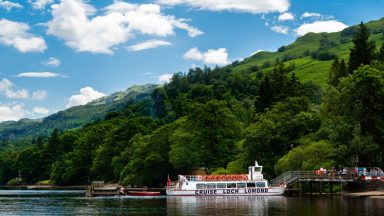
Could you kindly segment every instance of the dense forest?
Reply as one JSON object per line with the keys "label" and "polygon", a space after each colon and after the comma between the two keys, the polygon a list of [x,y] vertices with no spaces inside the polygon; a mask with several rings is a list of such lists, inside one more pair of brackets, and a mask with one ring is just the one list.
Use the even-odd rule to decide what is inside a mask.
{"label": "dense forest", "polygon": [[[320,167],[365,166],[384,166],[384,38],[379,42],[372,42],[367,26],[361,23],[352,38],[353,45],[349,50],[349,58],[343,58],[327,51],[327,47],[333,47],[328,41],[323,41],[322,48],[311,53],[306,53],[313,59],[332,62],[325,88],[312,82],[302,82],[294,72],[295,64],[286,63],[294,57],[280,58],[266,64],[252,66],[248,70],[236,71],[232,69],[242,62],[234,62],[226,67],[204,68],[194,68],[185,73],[174,74],[170,82],[153,90],[151,98],[134,103],[128,103],[122,111],[109,112],[104,119],[86,125],[79,129],[61,131],[55,128],[49,137],[40,136],[35,137],[30,145],[24,149],[6,148],[0,152],[0,184],[15,184],[19,180],[24,184],[32,184],[46,180],[58,185],[68,185],[89,184],[93,179],[132,185],[162,186],[166,181],[168,174],[174,179],[178,173],[190,173],[197,168],[204,169],[209,173],[243,173],[256,160],[263,166],[266,177],[271,178],[287,170],[312,170]],[[0,144],[5,146],[8,141],[4,139]],[[281,46],[280,51],[286,48]]]}

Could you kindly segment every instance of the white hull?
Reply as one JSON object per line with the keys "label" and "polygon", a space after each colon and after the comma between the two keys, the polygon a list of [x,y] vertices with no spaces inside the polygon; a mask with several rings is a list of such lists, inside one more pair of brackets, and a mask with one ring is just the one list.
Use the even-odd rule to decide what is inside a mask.
{"label": "white hull", "polygon": [[166,189],[168,190],[166,192],[168,196],[274,196],[283,195],[285,190],[285,187],[274,187],[270,188],[247,188],[225,189],[213,189],[191,190],[182,190]]}

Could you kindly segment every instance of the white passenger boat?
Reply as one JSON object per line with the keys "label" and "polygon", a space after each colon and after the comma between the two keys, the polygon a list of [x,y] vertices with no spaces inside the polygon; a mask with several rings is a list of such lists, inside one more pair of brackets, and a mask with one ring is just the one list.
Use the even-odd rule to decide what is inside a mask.
{"label": "white passenger boat", "polygon": [[172,185],[168,184],[166,194],[170,196],[260,196],[283,195],[286,188],[284,184],[277,187],[270,187],[267,180],[264,179],[262,172],[262,166],[259,166],[257,162],[255,162],[255,166],[249,166],[249,174],[221,175],[197,175],[189,176],[179,175],[176,183]]}

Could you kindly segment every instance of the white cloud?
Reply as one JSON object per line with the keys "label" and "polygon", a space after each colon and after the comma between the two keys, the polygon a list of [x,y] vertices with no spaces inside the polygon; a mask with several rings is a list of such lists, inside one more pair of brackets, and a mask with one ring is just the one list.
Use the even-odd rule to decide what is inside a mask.
{"label": "white cloud", "polygon": [[24,6],[20,5],[22,4],[16,3],[9,1],[0,0],[0,7],[1,7],[7,10],[8,11],[9,11],[14,8],[19,9],[20,9]]}
{"label": "white cloud", "polygon": [[158,0],[158,3],[166,5],[172,5],[170,6],[184,4],[190,6],[194,8],[205,10],[220,11],[230,11],[252,13],[261,13],[280,12],[284,12],[288,10],[290,5],[290,0]]}
{"label": "white cloud", "polygon": [[6,96],[7,98],[12,99],[26,99],[29,97],[29,93],[28,90],[24,89],[19,89],[15,90],[13,87],[14,85],[10,80],[6,79],[2,79],[0,82],[0,93]]}
{"label": "white cloud", "polygon": [[283,21],[294,20],[294,15],[292,13],[288,12],[285,13],[281,14],[280,14],[278,18],[279,21]]}
{"label": "white cloud", "polygon": [[163,74],[159,76],[158,79],[160,83],[169,83],[171,80],[173,76],[173,74]]}
{"label": "white cloud", "polygon": [[162,46],[167,46],[171,45],[171,43],[166,41],[158,40],[148,40],[150,41],[145,41],[145,42],[134,45],[128,47],[126,48],[130,51],[139,51],[149,49],[151,49]]}
{"label": "white cloud", "polygon": [[321,14],[317,13],[315,13],[305,12],[301,17],[301,19],[313,17],[319,17],[317,18],[321,17]]}
{"label": "white cloud", "polygon": [[57,58],[53,57],[50,57],[47,61],[43,62],[42,64],[46,66],[57,67],[61,65],[61,60]]}
{"label": "white cloud", "polygon": [[18,50],[23,53],[30,52],[43,52],[47,48],[45,42],[43,38],[38,36],[35,36],[29,33],[30,28],[27,24],[19,22],[15,22],[5,19],[0,19],[0,44],[14,47]]}
{"label": "white cloud", "polygon": [[335,18],[331,15],[321,15],[323,14],[308,12],[304,12],[306,13],[302,14],[301,19],[305,19],[320,20],[331,20]]}
{"label": "white cloud", "polygon": [[229,63],[228,54],[226,49],[224,48],[220,48],[216,50],[210,49],[206,52],[203,53],[200,51],[195,47],[185,53],[183,57],[188,60],[202,61],[206,64],[220,65],[224,65]]}
{"label": "white cloud", "polygon": [[168,36],[174,34],[174,28],[180,28],[186,30],[191,37],[203,33],[195,28],[190,26],[183,20],[162,13],[159,5],[151,4],[133,4],[121,1],[117,1],[103,9],[104,14],[100,15],[95,15],[96,9],[90,5],[81,0],[61,0],[60,4],[56,4],[52,5],[52,14],[53,18],[48,24],[48,34],[56,36],[65,41],[66,45],[74,49],[79,52],[87,52],[109,54],[113,54],[113,47],[124,43],[138,34],[158,36]]}
{"label": "white cloud", "polygon": [[87,103],[102,97],[106,96],[104,93],[96,91],[91,87],[83,87],[85,88],[81,88],[79,94],[71,96],[68,101],[66,105],[66,108],[69,108],[75,106],[83,105],[87,104]]}
{"label": "white cloud", "polygon": [[327,21],[316,21],[312,23],[307,23],[300,26],[300,27],[296,29],[296,33],[300,36],[304,35],[310,32],[316,33],[325,32],[337,32],[342,30],[348,27],[348,26],[341,22],[334,20],[329,20]]}
{"label": "white cloud", "polygon": [[49,109],[48,109],[44,107],[34,107],[32,110],[32,112],[36,114],[45,115],[49,114]]}
{"label": "white cloud", "polygon": [[9,89],[13,86],[13,84],[10,80],[6,79],[3,78],[0,82],[0,92],[4,92]]}
{"label": "white cloud", "polygon": [[61,76],[59,74],[51,72],[24,72],[26,73],[21,73],[15,76],[17,77],[21,77],[36,78],[49,78]]}
{"label": "white cloud", "polygon": [[54,0],[39,0],[31,1],[33,0],[28,0],[28,1],[31,5],[33,9],[40,10],[46,9],[45,8],[46,6],[51,4],[54,3]]}
{"label": "white cloud", "polygon": [[272,30],[278,33],[284,34],[288,34],[289,32],[289,28],[285,26],[275,26],[271,27],[271,29]]}
{"label": "white cloud", "polygon": [[32,98],[30,99],[40,101],[45,99],[45,97],[46,99],[48,95],[47,91],[43,90],[38,90],[32,93]]}
{"label": "white cloud", "polygon": [[7,121],[16,121],[25,117],[26,113],[27,112],[23,109],[23,105],[19,104],[14,104],[8,105],[4,104],[0,104],[0,122]]}
{"label": "white cloud", "polygon": [[29,97],[29,91],[25,89],[15,90],[14,90],[8,89],[10,90],[5,91],[5,96],[10,99],[28,99]]}

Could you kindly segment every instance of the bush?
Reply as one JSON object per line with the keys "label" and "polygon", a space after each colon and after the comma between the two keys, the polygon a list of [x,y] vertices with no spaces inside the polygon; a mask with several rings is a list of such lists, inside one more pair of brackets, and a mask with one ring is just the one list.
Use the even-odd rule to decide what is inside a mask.
{"label": "bush", "polygon": [[314,59],[316,59],[320,61],[326,61],[333,60],[337,58],[337,55],[334,53],[327,51],[318,51],[320,50],[316,51],[311,53],[311,57]]}
{"label": "bush", "polygon": [[286,46],[282,46],[278,48],[278,52],[284,52],[286,50]]}

